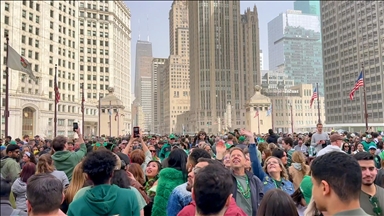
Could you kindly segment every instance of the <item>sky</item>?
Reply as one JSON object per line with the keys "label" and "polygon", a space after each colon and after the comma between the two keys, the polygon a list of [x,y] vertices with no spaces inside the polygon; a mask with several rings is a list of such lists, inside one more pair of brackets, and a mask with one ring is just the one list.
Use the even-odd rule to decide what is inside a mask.
{"label": "sky", "polygon": [[[134,76],[135,68],[135,59],[136,43],[139,38],[139,34],[141,40],[147,40],[148,36],[151,43],[152,42],[153,57],[164,58],[168,58],[169,54],[169,10],[171,9],[172,1],[124,1],[130,10],[131,14],[131,58],[131,84],[132,82],[131,89],[133,94],[135,75]],[[241,1],[240,5],[242,13],[249,7],[253,10],[253,6],[256,5],[258,11],[259,27],[260,47],[263,53],[264,61],[263,60],[264,69],[268,69],[268,39],[267,24],[281,13],[289,9],[293,9],[293,1]]]}

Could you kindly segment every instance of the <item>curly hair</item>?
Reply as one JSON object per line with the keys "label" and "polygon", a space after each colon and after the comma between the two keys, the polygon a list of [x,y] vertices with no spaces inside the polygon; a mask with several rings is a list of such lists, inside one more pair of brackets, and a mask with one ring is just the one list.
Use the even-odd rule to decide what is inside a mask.
{"label": "curly hair", "polygon": [[96,185],[105,184],[111,177],[113,173],[114,169],[116,165],[116,157],[109,151],[95,151],[93,152],[92,152],[87,156],[83,162],[83,169],[84,173],[88,174],[88,176],[92,182]]}

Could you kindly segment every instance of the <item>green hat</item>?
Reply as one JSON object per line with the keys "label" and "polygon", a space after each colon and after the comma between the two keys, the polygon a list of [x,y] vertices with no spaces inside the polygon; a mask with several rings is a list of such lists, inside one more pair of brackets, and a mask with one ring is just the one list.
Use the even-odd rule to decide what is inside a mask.
{"label": "green hat", "polygon": [[240,141],[238,142],[244,142],[246,138],[244,137],[246,136],[240,136],[238,140]]}
{"label": "green hat", "polygon": [[169,139],[175,139],[176,138],[174,134],[170,134],[169,137]]}
{"label": "green hat", "polygon": [[308,205],[311,199],[312,195],[312,190],[313,184],[310,176],[306,175],[303,179],[301,183],[300,184],[300,189],[303,195],[307,205]]}
{"label": "green hat", "polygon": [[225,143],[226,149],[228,149],[232,147],[232,145],[227,143]]}
{"label": "green hat", "polygon": [[13,140],[12,140],[8,143],[12,145],[17,145],[17,142]]}

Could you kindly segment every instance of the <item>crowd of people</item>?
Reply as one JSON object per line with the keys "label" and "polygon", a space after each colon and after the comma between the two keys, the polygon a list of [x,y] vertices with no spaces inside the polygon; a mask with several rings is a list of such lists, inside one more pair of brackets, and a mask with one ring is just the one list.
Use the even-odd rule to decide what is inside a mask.
{"label": "crowd of people", "polygon": [[220,136],[209,136],[203,130],[194,136],[172,134],[165,136],[150,135],[146,136],[109,137],[103,136],[84,140],[80,130],[75,131],[79,138],[72,140],[60,135],[51,140],[43,139],[37,136],[30,140],[28,136],[14,140],[9,136],[1,141],[1,180],[0,191],[2,216],[19,215],[104,215],[137,216],[141,215],[168,216],[216,215],[221,216],[272,216],[365,215],[384,216],[384,170],[383,131],[361,133],[332,131],[324,133],[322,124],[318,124],[316,132],[304,134],[296,133],[290,134],[276,133],[271,129],[265,134],[256,134],[242,129]]}

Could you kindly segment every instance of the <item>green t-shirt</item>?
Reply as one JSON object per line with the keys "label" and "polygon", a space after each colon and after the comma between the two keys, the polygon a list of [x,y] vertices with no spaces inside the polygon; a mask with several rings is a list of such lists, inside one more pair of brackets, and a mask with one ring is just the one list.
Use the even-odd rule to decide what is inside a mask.
{"label": "green t-shirt", "polygon": [[290,166],[292,162],[292,154],[296,151],[294,149],[290,149],[287,153],[288,160],[287,161],[287,166]]}

